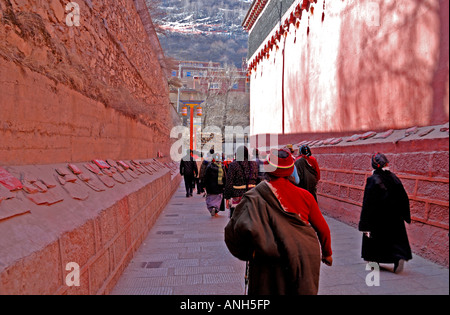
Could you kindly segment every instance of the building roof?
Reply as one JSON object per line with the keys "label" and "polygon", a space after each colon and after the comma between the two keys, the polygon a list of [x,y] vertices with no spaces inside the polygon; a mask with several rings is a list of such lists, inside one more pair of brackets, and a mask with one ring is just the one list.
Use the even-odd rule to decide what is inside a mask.
{"label": "building roof", "polygon": [[268,2],[268,0],[254,0],[242,24],[242,25],[246,31],[250,31],[256,21]]}

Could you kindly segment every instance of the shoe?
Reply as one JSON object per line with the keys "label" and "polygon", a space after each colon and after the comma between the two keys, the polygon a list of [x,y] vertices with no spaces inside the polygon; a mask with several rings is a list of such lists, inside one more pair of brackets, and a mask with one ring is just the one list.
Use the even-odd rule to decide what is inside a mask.
{"label": "shoe", "polygon": [[398,274],[402,272],[404,268],[405,259],[401,259],[397,261],[394,265],[394,273]]}

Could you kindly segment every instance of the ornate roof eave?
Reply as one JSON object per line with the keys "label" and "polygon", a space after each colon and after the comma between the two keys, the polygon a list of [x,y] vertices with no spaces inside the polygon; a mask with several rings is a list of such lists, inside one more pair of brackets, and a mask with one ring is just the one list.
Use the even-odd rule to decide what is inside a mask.
{"label": "ornate roof eave", "polygon": [[247,32],[250,31],[254,24],[265,7],[269,1],[270,0],[254,0],[242,24],[243,27]]}

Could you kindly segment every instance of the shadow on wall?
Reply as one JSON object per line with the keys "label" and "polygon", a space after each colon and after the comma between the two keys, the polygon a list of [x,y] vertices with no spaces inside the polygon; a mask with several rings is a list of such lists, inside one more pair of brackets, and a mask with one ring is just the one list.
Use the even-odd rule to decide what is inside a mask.
{"label": "shadow on wall", "polygon": [[449,1],[443,0],[439,0],[439,8],[438,12],[440,21],[440,39],[439,58],[433,79],[432,85],[434,90],[433,97],[433,109],[431,119],[432,124],[436,124],[448,121],[449,115]]}
{"label": "shadow on wall", "polygon": [[359,2],[353,2],[343,12],[339,46],[337,77],[339,103],[337,113],[340,121],[346,123],[348,128],[356,130],[378,128],[401,128],[413,125],[428,125],[448,121],[448,100],[446,86],[448,82],[448,1],[413,0],[389,3],[379,2],[379,23],[367,23],[362,17],[357,15],[361,10]]}

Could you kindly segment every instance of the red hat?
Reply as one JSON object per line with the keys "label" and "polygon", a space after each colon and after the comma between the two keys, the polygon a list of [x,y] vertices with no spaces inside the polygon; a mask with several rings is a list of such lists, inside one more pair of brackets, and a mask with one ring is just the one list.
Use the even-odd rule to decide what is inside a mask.
{"label": "red hat", "polygon": [[267,159],[264,163],[264,167],[265,171],[273,176],[280,177],[288,177],[293,174],[294,168],[294,160],[290,152],[286,150],[282,149],[280,150],[272,150],[268,156]]}

